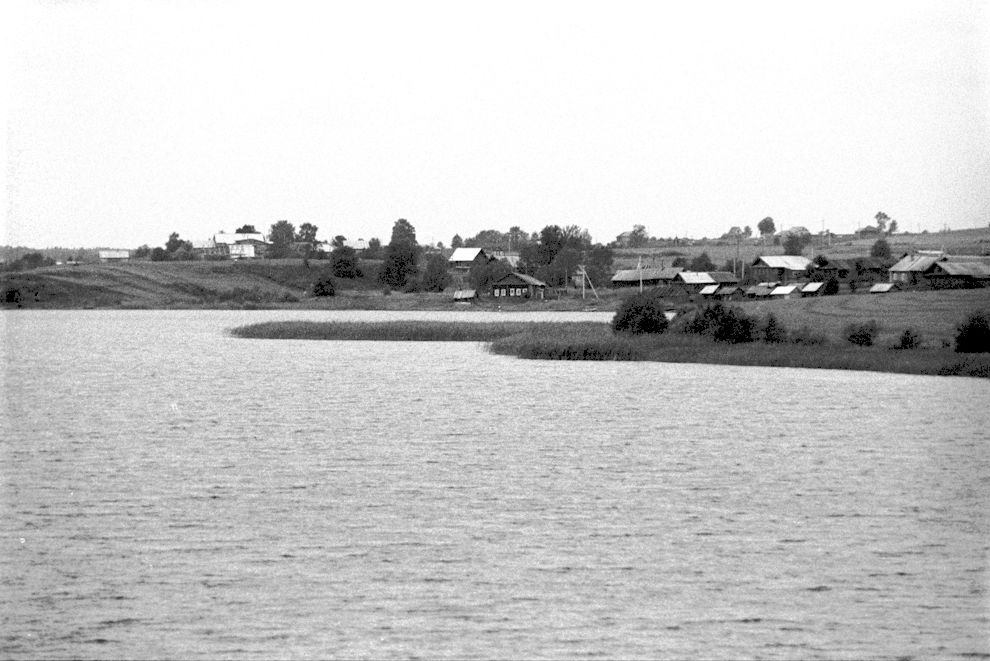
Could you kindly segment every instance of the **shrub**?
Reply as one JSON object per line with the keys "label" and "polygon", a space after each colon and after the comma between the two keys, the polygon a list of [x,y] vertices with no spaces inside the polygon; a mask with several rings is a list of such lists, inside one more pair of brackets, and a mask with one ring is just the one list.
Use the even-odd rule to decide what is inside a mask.
{"label": "shrub", "polygon": [[331,275],[325,274],[315,281],[312,286],[312,292],[314,296],[323,297],[335,296],[335,288],[333,279]]}
{"label": "shrub", "polygon": [[897,344],[892,348],[903,350],[911,350],[919,348],[921,345],[921,335],[912,328],[906,328],[900,336]]}
{"label": "shrub", "polygon": [[872,346],[878,330],[878,325],[876,321],[872,319],[866,322],[849,324],[844,331],[845,338],[851,343],[860,346]]}
{"label": "shrub", "polygon": [[830,276],[825,280],[825,284],[823,290],[824,295],[834,295],[839,293],[839,289],[840,287],[838,279],[834,276]]}
{"label": "shrub", "polygon": [[962,353],[975,353],[990,352],[990,315],[986,312],[974,312],[962,323],[957,328],[957,334],[955,340],[955,351]]}
{"label": "shrub", "polygon": [[787,341],[787,331],[777,320],[773,314],[769,314],[766,318],[762,327],[762,338],[765,343],[775,344],[776,343],[782,343]]}
{"label": "shrub", "polygon": [[644,292],[633,295],[621,303],[612,321],[612,328],[614,332],[625,332],[637,334],[654,333],[663,333],[668,329],[668,322],[662,297],[655,292]]}
{"label": "shrub", "polygon": [[720,302],[716,302],[705,306],[684,327],[685,332],[709,336],[718,341],[735,343],[752,342],[756,327],[755,319],[731,306],[727,306]]}

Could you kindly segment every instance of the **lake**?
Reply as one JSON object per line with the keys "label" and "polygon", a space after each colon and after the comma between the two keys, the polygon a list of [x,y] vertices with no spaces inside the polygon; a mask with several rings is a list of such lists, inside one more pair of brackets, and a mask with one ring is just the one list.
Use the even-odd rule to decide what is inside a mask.
{"label": "lake", "polygon": [[[7,658],[777,658],[990,658],[990,382],[980,379],[686,364],[539,362],[488,354],[482,344],[333,342],[235,339],[226,333],[232,326],[274,319],[437,318],[437,313],[226,311],[8,311],[1,313],[3,362],[0,618],[0,656]],[[553,318],[609,318],[556,313]]]}

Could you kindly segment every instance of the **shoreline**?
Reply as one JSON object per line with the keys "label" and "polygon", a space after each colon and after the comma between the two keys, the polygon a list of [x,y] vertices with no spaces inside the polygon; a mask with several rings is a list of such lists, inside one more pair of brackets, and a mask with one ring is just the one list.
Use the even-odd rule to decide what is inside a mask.
{"label": "shoreline", "polygon": [[605,361],[634,361],[849,370],[926,375],[990,378],[990,353],[964,354],[945,347],[925,347],[913,349],[897,349],[884,345],[865,347],[829,342],[810,344],[752,342],[737,344],[718,342],[705,337],[673,331],[658,335],[640,335],[614,334],[606,323],[594,322],[499,322],[495,323],[402,321],[392,322],[267,322],[234,328],[230,332],[233,336],[248,339],[292,339],[344,341],[466,341],[486,343],[489,352],[526,359]]}

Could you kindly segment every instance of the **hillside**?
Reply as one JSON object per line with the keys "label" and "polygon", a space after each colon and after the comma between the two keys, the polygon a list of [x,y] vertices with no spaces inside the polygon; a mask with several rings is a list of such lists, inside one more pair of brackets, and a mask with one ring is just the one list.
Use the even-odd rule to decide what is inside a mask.
{"label": "hillside", "polygon": [[[22,306],[53,308],[115,307],[163,308],[176,307],[238,307],[245,304],[272,305],[295,302],[303,298],[314,280],[329,267],[327,263],[314,261],[307,266],[300,260],[266,260],[246,262],[223,261],[215,262],[134,262],[115,264],[86,264],[53,266],[26,271],[0,274],[0,286],[5,292],[14,289],[20,292]],[[350,283],[351,288],[361,288],[365,283]]]}

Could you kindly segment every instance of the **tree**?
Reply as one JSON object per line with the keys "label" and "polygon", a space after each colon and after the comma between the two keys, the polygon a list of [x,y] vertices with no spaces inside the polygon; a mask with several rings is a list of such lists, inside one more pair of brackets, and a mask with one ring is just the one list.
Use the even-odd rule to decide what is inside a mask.
{"label": "tree", "polygon": [[156,262],[167,261],[169,257],[169,253],[164,248],[160,247],[156,247],[151,250],[150,257],[151,261]]}
{"label": "tree", "polygon": [[662,296],[655,290],[635,294],[629,297],[622,302],[613,318],[611,326],[614,333],[624,332],[635,334],[660,334],[667,330],[669,323],[665,313],[665,305]]}
{"label": "tree", "polygon": [[888,221],[890,220],[889,216],[885,212],[880,211],[875,215],[875,219],[877,222],[877,227],[880,232],[884,232]]}
{"label": "tree", "polygon": [[440,254],[434,254],[427,261],[422,280],[422,289],[429,292],[442,292],[450,283],[450,276],[447,269],[447,260]]}
{"label": "tree", "polygon": [[688,271],[704,272],[717,270],[716,266],[709,256],[707,252],[703,252],[691,260],[688,267]]}
{"label": "tree", "polygon": [[413,280],[417,273],[417,263],[419,255],[419,248],[416,242],[415,228],[405,219],[398,219],[393,226],[391,240],[386,248],[384,262],[379,276],[383,285],[399,288],[404,287]]}
{"label": "tree", "polygon": [[494,282],[500,279],[512,271],[507,262],[498,260],[492,260],[485,263],[477,263],[472,266],[469,272],[468,281],[472,287],[479,291],[487,291]]}
{"label": "tree", "polygon": [[177,232],[172,232],[169,236],[168,240],[165,245],[166,252],[173,254],[186,246],[190,251],[192,247],[190,242],[182,240]]}
{"label": "tree", "polygon": [[898,229],[898,224],[897,220],[891,220],[887,231],[888,235],[894,234]]}
{"label": "tree", "polygon": [[635,224],[629,236],[629,241],[628,246],[632,248],[639,248],[647,245],[649,238],[644,225],[640,224]]}
{"label": "tree", "polygon": [[456,249],[463,247],[464,243],[463,239],[459,234],[455,234],[451,240],[451,248]]}
{"label": "tree", "polygon": [[346,237],[342,235],[337,235],[332,239],[331,244],[333,248],[337,248],[344,247],[346,243]]}
{"label": "tree", "polygon": [[761,235],[765,238],[766,236],[774,234],[776,230],[774,220],[770,217],[766,217],[758,223],[757,228]]}
{"label": "tree", "polygon": [[957,327],[957,334],[955,340],[955,351],[962,353],[983,353],[990,352],[990,314],[978,311],[972,313],[966,320]]}
{"label": "tree", "polygon": [[880,238],[872,245],[869,256],[877,258],[888,259],[891,257],[891,249],[886,239]]}
{"label": "tree", "polygon": [[279,220],[271,226],[269,234],[269,240],[272,245],[266,254],[272,258],[284,258],[292,255],[292,246],[295,236],[295,229],[293,225],[286,220]]}
{"label": "tree", "polygon": [[134,251],[133,256],[135,258],[141,258],[148,257],[151,252],[151,248],[147,244],[143,244]]}
{"label": "tree", "polygon": [[812,242],[812,238],[810,234],[791,232],[786,235],[783,244],[785,255],[801,255],[805,246]]}
{"label": "tree", "polygon": [[748,225],[746,225],[743,229],[743,237],[748,238],[752,236],[752,228]]}
{"label": "tree", "polygon": [[610,281],[614,257],[611,249],[600,244],[595,244],[584,256],[584,262],[585,270],[593,285],[597,286],[608,285]]}
{"label": "tree", "polygon": [[380,259],[381,257],[382,248],[380,239],[374,237],[368,240],[367,248],[364,255],[367,259]]}
{"label": "tree", "polygon": [[356,251],[352,248],[345,246],[341,246],[333,249],[330,256],[332,273],[335,277],[352,279],[360,276],[360,269]]}
{"label": "tree", "polygon": [[235,233],[244,234],[252,234],[257,233],[254,225],[250,224],[246,224],[241,227],[235,230]]}
{"label": "tree", "polygon": [[299,242],[303,242],[312,244],[316,242],[316,235],[319,227],[307,222],[302,224],[300,226],[295,234],[295,240]]}
{"label": "tree", "polygon": [[335,284],[332,277],[329,273],[324,273],[312,284],[312,292],[314,296],[321,297],[329,297],[335,295]]}

